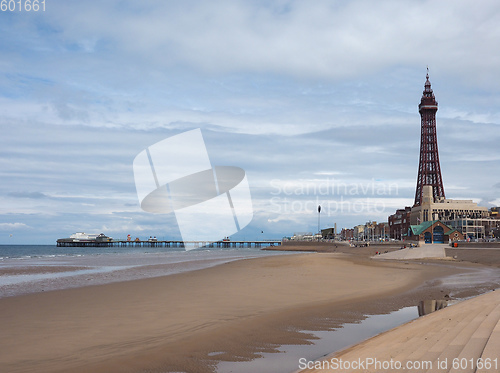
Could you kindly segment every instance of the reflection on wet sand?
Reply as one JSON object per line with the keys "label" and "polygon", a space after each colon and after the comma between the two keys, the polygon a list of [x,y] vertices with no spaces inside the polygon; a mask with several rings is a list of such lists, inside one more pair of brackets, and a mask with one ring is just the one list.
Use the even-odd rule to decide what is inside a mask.
{"label": "reflection on wet sand", "polygon": [[429,314],[443,308],[447,307],[447,301],[445,300],[424,300],[419,302],[418,309],[419,317]]}

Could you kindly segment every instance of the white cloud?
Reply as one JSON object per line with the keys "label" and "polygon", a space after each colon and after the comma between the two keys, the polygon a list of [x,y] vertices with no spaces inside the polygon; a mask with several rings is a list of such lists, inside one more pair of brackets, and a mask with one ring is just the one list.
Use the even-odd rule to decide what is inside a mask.
{"label": "white cloud", "polygon": [[0,230],[7,230],[5,231],[21,229],[26,228],[30,228],[29,226],[23,223],[15,222],[17,223],[0,223]]}
{"label": "white cloud", "polygon": [[116,1],[100,2],[62,2],[48,16],[58,31],[58,42],[64,45],[80,45],[85,53],[97,54],[101,44],[102,51],[123,54],[135,60],[170,68],[188,66],[207,71],[221,73],[247,71],[339,78],[369,74],[389,65],[414,64],[418,65],[433,64],[444,70],[457,72],[469,69],[468,79],[479,78],[484,84],[486,74],[495,73],[500,59],[491,53],[500,35],[498,28],[500,7],[496,1],[482,1],[480,5],[472,1],[420,1],[367,1],[345,2],[320,0],[313,3],[306,1],[273,2],[217,1],[208,2],[186,1],[181,4],[170,2],[141,2],[140,6]]}

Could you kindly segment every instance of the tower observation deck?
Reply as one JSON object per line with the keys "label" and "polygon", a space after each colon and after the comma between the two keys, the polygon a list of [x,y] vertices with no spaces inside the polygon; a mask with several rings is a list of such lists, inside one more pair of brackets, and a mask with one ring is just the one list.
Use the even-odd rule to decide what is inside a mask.
{"label": "tower observation deck", "polygon": [[418,206],[422,203],[423,185],[431,185],[433,188],[433,198],[441,197],[445,198],[445,194],[442,179],[438,152],[438,148],[436,126],[436,113],[438,109],[438,104],[435,98],[429,79],[428,68],[423,93],[419,107],[419,112],[421,116],[421,130],[420,157],[414,206]]}

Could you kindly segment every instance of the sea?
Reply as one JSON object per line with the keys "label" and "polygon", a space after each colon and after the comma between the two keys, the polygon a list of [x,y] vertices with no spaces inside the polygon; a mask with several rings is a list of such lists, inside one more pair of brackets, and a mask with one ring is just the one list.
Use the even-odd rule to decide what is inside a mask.
{"label": "sea", "polygon": [[148,247],[58,247],[54,245],[0,245],[0,298],[25,294],[95,285],[146,278],[157,277],[206,268],[233,261],[267,256],[287,254],[284,252],[263,250],[259,248],[201,248],[187,251],[182,248]]}

